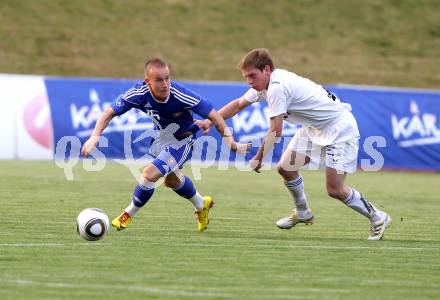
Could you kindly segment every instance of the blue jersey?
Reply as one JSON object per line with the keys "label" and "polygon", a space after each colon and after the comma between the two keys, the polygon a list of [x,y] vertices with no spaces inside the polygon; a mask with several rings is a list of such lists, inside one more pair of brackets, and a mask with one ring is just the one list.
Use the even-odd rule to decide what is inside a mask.
{"label": "blue jersey", "polygon": [[115,111],[116,115],[120,115],[126,112],[132,108],[136,108],[146,113],[153,121],[155,130],[160,130],[164,129],[171,124],[177,124],[179,129],[173,134],[177,139],[181,139],[190,133],[194,134],[198,131],[198,127],[194,123],[193,116],[193,112],[205,118],[206,118],[213,108],[213,105],[207,100],[203,98],[198,94],[171,80],[170,94],[166,101],[161,102],[155,99],[147,84],[143,81],[139,81],[130,89],[118,97],[111,105],[112,109]]}

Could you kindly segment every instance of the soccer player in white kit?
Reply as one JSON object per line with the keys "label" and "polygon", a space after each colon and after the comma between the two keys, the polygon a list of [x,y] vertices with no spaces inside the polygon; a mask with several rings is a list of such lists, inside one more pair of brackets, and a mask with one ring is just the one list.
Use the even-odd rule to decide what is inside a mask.
{"label": "soccer player in white kit", "polygon": [[[224,119],[230,118],[251,104],[260,101],[267,100],[268,104],[270,123],[269,130],[256,154],[250,163],[253,170],[259,173],[263,157],[268,153],[272,152],[274,144],[281,136],[284,121],[303,126],[296,133],[283,153],[277,166],[277,170],[284,180],[284,184],[290,193],[294,206],[293,212],[288,216],[277,221],[276,225],[282,229],[290,229],[299,223],[312,224],[314,217],[310,209],[304,189],[304,183],[299,171],[301,167],[311,162],[326,166],[326,187],[329,196],[340,200],[346,205],[369,219],[370,223],[370,234],[367,240],[381,240],[387,227],[391,225],[391,217],[386,213],[378,209],[358,191],[346,185],[345,180],[347,173],[354,173],[356,169],[359,135],[357,124],[349,104],[342,103],[332,94],[325,90],[322,86],[288,71],[274,68],[273,61],[267,49],[260,48],[253,50],[243,57],[238,66],[247,82],[251,88],[241,97],[232,101],[223,107],[219,112]],[[204,120],[198,124],[206,133],[211,124],[209,120]]]}

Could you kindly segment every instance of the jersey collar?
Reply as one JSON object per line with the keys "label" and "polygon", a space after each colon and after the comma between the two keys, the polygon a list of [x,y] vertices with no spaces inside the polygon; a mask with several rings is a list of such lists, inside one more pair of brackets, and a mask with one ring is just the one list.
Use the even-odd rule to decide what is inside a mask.
{"label": "jersey collar", "polygon": [[154,101],[158,103],[163,104],[167,103],[170,97],[171,93],[171,91],[170,91],[165,101],[160,101],[156,99],[153,93],[154,92],[150,92],[151,95]]}

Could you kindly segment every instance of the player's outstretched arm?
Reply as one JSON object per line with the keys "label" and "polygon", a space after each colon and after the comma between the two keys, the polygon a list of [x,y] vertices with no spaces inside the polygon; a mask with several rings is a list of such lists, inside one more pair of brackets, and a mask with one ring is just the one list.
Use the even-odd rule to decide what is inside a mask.
{"label": "player's outstretched arm", "polygon": [[223,138],[223,139],[231,149],[231,150],[235,151],[239,153],[246,153],[250,150],[250,145],[248,144],[237,143],[234,139],[231,132],[230,128],[227,127],[225,122],[221,115],[214,109],[212,109],[207,118],[207,119],[211,121]]}
{"label": "player's outstretched arm", "polygon": [[99,117],[97,121],[94,129],[89,139],[87,140],[82,148],[82,154],[86,157],[95,149],[98,142],[100,136],[109,123],[115,115],[115,111],[110,107],[108,107]]}
{"label": "player's outstretched arm", "polygon": [[251,104],[252,103],[248,101],[243,98],[240,98],[233,100],[227,104],[219,110],[219,113],[225,120],[230,118],[234,116]]}
{"label": "player's outstretched arm", "polygon": [[270,127],[265,137],[264,138],[262,143],[255,156],[250,160],[250,166],[255,172],[260,173],[260,169],[262,166],[262,160],[266,154],[273,150],[275,143],[278,141],[282,134],[282,131],[284,116],[283,114],[270,118]]}
{"label": "player's outstretched arm", "polygon": [[[230,118],[234,116],[252,103],[248,101],[243,98],[239,98],[234,100],[233,100],[221,108],[218,112],[222,117],[225,120]],[[197,120],[196,123],[199,127],[201,129],[202,129],[204,134],[208,133],[210,128],[213,124],[210,119],[206,119],[204,120]]]}

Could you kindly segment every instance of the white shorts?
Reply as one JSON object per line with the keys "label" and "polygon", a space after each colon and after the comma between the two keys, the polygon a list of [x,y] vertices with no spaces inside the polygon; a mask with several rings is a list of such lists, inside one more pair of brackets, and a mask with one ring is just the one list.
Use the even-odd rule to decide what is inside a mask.
{"label": "white shorts", "polygon": [[340,142],[336,141],[335,143],[327,145],[322,145],[312,142],[310,135],[306,133],[305,128],[300,128],[289,143],[288,148],[289,149],[301,154],[310,158],[310,163],[306,167],[313,169],[328,167],[341,171],[349,173],[355,173],[357,166],[357,159],[359,144],[359,136],[352,136],[347,140]]}

